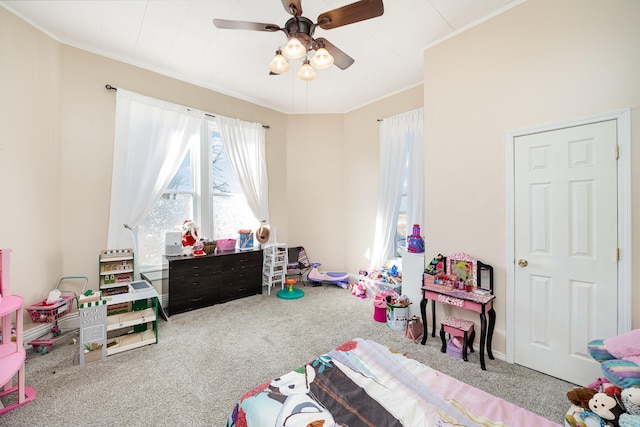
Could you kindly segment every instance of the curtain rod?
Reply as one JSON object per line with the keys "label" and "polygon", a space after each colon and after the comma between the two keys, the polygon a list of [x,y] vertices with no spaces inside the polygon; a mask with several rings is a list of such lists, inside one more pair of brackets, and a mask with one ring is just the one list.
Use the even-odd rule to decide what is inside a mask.
{"label": "curtain rod", "polygon": [[[110,85],[111,84],[106,84],[105,87],[108,91],[109,90],[117,91],[117,88]],[[210,117],[214,118],[217,116],[205,112],[204,115]],[[262,125],[262,127],[266,129],[270,129],[270,126],[268,125]],[[188,109],[189,111],[191,110],[189,109]]]}

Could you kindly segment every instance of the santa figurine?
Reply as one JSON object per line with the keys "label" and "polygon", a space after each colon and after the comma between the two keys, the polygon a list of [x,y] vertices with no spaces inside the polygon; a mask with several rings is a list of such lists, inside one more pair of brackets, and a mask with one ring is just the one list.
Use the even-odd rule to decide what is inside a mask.
{"label": "santa figurine", "polygon": [[191,220],[185,220],[182,226],[182,237],[183,255],[193,255],[195,245],[200,239],[198,235],[198,228],[196,224]]}

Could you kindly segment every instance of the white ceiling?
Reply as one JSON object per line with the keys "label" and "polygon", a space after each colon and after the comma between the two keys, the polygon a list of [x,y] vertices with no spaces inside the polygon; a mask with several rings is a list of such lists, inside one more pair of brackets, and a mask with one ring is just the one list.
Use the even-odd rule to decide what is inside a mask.
{"label": "white ceiling", "polygon": [[[518,0],[385,0],[383,16],[330,30],[316,29],[314,37],[324,37],[354,59],[355,63],[344,71],[334,67],[318,71],[316,81],[303,82],[294,78],[299,64],[292,64],[292,71],[285,75],[269,76],[267,67],[276,50],[287,41],[284,33],[218,29],[211,23],[214,18],[272,23],[282,27],[290,17],[279,0],[179,0],[171,1],[149,0],[64,0],[0,0],[0,4],[55,39],[62,43],[140,67],[285,113],[344,113],[422,83],[423,77],[423,50],[435,43],[524,1]],[[318,14],[354,2],[349,0],[302,0],[303,15],[315,22]]]}

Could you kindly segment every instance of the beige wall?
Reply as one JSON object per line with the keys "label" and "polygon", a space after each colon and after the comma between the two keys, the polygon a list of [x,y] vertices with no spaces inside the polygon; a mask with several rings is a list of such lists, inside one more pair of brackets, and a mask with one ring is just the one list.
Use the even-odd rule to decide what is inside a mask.
{"label": "beige wall", "polygon": [[[445,254],[463,250],[496,268],[497,320],[494,348],[501,352],[505,349],[506,284],[505,213],[505,132],[541,124],[561,121],[631,107],[634,182],[640,162],[637,146],[640,141],[640,49],[640,2],[629,0],[600,1],[596,0],[531,0],[424,52],[424,93],[426,152],[425,169],[427,188],[435,189],[425,206],[428,249]],[[638,224],[640,189],[637,184],[633,190],[633,250],[636,261],[640,253]],[[639,306],[640,273],[636,263],[633,273],[633,326],[640,327]]]}
{"label": "beige wall", "polygon": [[12,248],[11,264],[12,292],[21,295],[30,302],[43,297],[42,287],[52,289],[62,274],[63,244],[61,236],[61,114],[60,110],[61,76],[61,48],[59,44],[0,7],[0,101],[0,181],[2,188],[2,201],[0,205],[0,248]]}

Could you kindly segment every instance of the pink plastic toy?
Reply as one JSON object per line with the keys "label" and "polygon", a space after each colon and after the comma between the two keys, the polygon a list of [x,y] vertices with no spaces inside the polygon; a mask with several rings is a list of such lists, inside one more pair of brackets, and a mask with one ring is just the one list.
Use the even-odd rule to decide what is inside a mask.
{"label": "pink plastic toy", "polygon": [[321,265],[320,263],[311,263],[312,268],[308,275],[308,280],[315,283],[328,282],[334,283],[338,286],[346,289],[348,286],[348,273],[344,272],[322,272],[318,271],[317,267]]}

